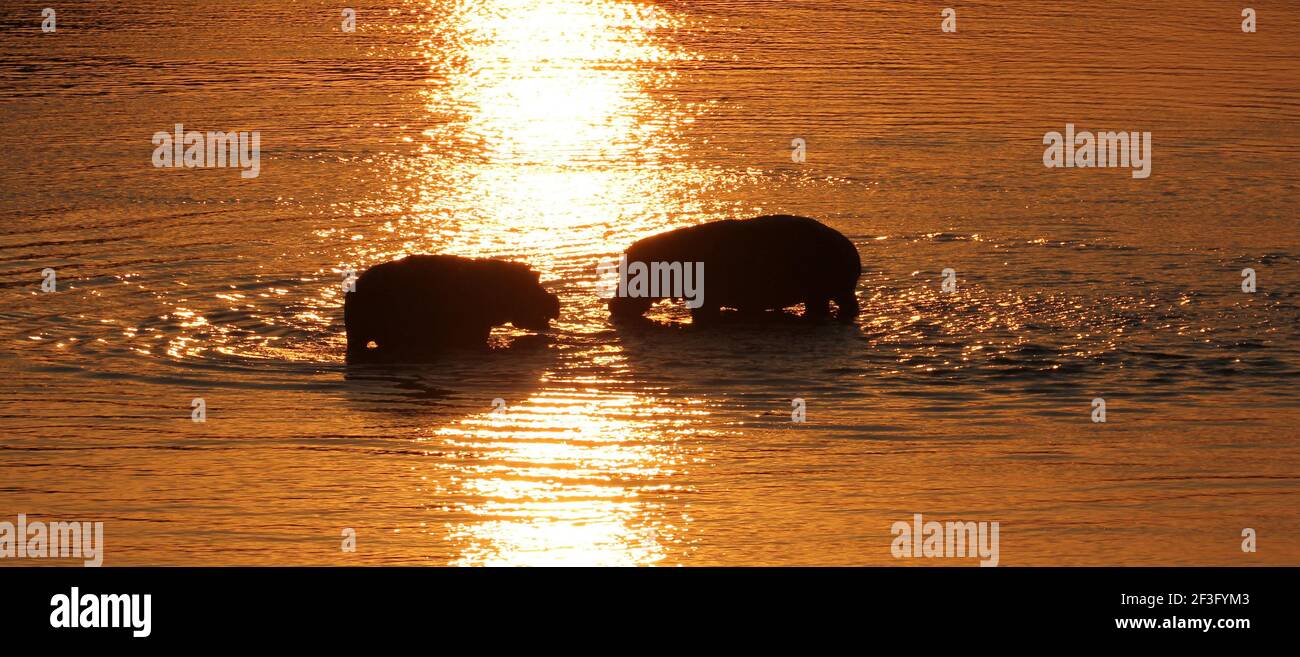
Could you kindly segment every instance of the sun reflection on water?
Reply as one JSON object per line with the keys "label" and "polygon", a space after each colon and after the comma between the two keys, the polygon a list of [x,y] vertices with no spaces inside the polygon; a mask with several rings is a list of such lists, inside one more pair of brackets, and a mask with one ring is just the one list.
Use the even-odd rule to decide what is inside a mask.
{"label": "sun reflection on water", "polygon": [[[603,313],[583,281],[594,276],[596,263],[637,237],[689,218],[668,179],[682,175],[686,165],[673,159],[672,127],[690,117],[661,93],[672,74],[666,64],[690,56],[668,46],[655,34],[675,21],[664,9],[649,4],[574,0],[540,3],[527,0],[457,3],[434,23],[424,45],[433,76],[424,98],[432,124],[418,158],[400,164],[399,177],[419,181],[409,204],[418,220],[397,228],[407,239],[402,248],[521,260],[543,272],[543,280],[562,296],[566,315],[558,327],[571,334],[602,330]],[[654,401],[616,389],[608,379],[585,381],[571,370],[545,375],[541,391],[504,412],[473,415],[433,431],[452,456],[436,466],[445,470],[441,485],[457,502],[449,532],[462,564],[643,564],[663,561],[685,533],[683,511],[664,508],[684,461],[666,424],[638,418]],[[617,358],[615,354],[585,353],[578,359]],[[655,489],[654,504],[639,495]]]}
{"label": "sun reflection on water", "polygon": [[647,4],[587,0],[539,3],[523,0],[457,3],[449,14],[438,19],[424,44],[434,77],[425,93],[426,109],[435,127],[426,130],[420,158],[404,164],[406,175],[420,181],[410,205],[424,221],[411,231],[446,252],[466,255],[524,257],[549,276],[591,268],[597,258],[613,252],[633,238],[664,227],[673,190],[665,181],[682,173],[674,141],[675,127],[692,117],[662,92],[675,73],[669,64],[691,56],[655,37],[657,31],[674,26],[676,20],[666,10]]}
{"label": "sun reflection on water", "polygon": [[455,34],[428,42],[430,48],[446,47],[449,41],[460,47],[452,54],[430,50],[432,66],[447,73],[446,79],[429,90],[429,109],[434,115],[451,112],[453,133],[444,141],[437,130],[427,133],[436,140],[434,146],[462,145],[483,163],[545,165],[623,162],[627,159],[657,155],[656,138],[671,116],[661,116],[648,90],[661,85],[672,72],[661,64],[685,57],[654,40],[653,31],[671,25],[670,17],[652,5],[578,0],[539,3],[528,0],[509,0],[487,3],[460,3],[443,24]]}
{"label": "sun reflection on water", "polygon": [[544,392],[513,408],[472,416],[436,432],[447,453],[461,455],[442,464],[451,471],[446,479],[452,499],[467,500],[456,510],[469,519],[452,527],[449,538],[458,544],[460,565],[625,565],[654,563],[667,557],[669,545],[682,541],[684,516],[640,499],[640,491],[653,488],[660,499],[673,487],[664,483],[686,462],[671,436],[634,414],[651,403],[631,393],[620,395],[575,389]]}

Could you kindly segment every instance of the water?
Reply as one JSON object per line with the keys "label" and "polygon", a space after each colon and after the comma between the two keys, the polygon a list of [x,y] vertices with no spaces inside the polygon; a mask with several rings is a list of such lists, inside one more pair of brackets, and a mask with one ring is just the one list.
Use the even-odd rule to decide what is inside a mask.
{"label": "water", "polygon": [[[1000,522],[1002,564],[1300,564],[1297,307],[1296,148],[1300,147],[1299,18],[1292,12],[1262,11],[1258,34],[1242,34],[1238,9],[1204,1],[1176,10],[995,2],[958,10],[958,34],[941,33],[939,8],[880,2],[399,1],[356,5],[357,32],[343,33],[334,3],[63,3],[56,34],[41,34],[39,4],[5,10],[0,38],[0,296],[0,515],[105,521],[107,564],[892,564],[890,524],[921,512],[932,519]],[[701,221],[779,212],[815,216],[852,238],[864,259],[859,324],[692,330],[680,309],[658,309],[659,328],[615,330],[593,292],[596,264],[644,235]],[[499,353],[404,370],[349,367],[342,361],[341,272],[421,251],[527,260],[564,305],[545,345],[498,329]],[[1069,123],[1087,129],[1153,132],[1152,177],[1135,181],[1126,169],[1044,169],[1042,136]],[[151,135],[179,123],[196,130],[260,130],[261,176],[246,180],[234,169],[153,169]],[[40,293],[40,271],[56,268],[59,292]],[[1244,527],[1259,532],[1258,553],[1240,551]],[[957,270],[958,292],[940,293],[942,269]],[[1090,422],[1092,398],[1107,400],[1107,423]],[[1258,271],[1258,292],[1240,291],[1242,268]],[[789,422],[794,397],[807,401],[807,423]],[[791,162],[791,139],[806,139],[807,162]],[[357,531],[357,552],[340,551],[343,528]],[[207,422],[190,421],[194,397],[207,401]]]}

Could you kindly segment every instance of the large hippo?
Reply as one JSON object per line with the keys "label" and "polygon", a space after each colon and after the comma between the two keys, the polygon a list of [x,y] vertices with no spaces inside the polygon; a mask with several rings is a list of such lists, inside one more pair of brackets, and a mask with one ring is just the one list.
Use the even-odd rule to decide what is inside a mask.
{"label": "large hippo", "polygon": [[450,348],[485,347],[492,327],[508,323],[529,330],[545,330],[559,314],[559,299],[540,285],[539,274],[523,264],[491,259],[475,259],[441,255],[415,255],[370,267],[355,280],[355,290],[345,294],[344,308],[348,359],[422,360]]}
{"label": "large hippo", "polygon": [[[608,305],[615,319],[635,317],[644,313],[655,301],[665,298],[685,298],[694,322],[715,319],[724,306],[747,313],[781,309],[804,303],[808,317],[823,317],[829,314],[829,301],[835,301],[837,320],[852,322],[860,311],[855,292],[862,265],[856,247],[844,235],[812,218],[786,215],[772,215],[740,220],[723,220],[670,231],[636,241],[624,254],[622,284]],[[658,289],[659,295],[635,296],[635,285],[627,278],[639,262],[652,269],[655,263],[701,263],[704,274],[698,300],[674,290]],[[685,264],[682,271],[690,272],[692,268]]]}

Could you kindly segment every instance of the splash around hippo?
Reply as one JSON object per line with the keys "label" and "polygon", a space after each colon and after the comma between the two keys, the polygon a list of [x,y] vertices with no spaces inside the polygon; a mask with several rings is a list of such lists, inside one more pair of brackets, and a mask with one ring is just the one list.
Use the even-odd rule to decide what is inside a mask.
{"label": "splash around hippo", "polygon": [[717,320],[722,307],[753,313],[804,304],[807,318],[828,317],[832,301],[836,307],[835,319],[852,323],[860,311],[855,291],[862,267],[857,249],[843,234],[811,218],[787,215],[767,215],[749,219],[717,221],[665,232],[636,241],[619,260],[617,285],[608,285],[609,309],[616,321],[640,317],[659,299],[684,299],[695,323]]}
{"label": "splash around hippo", "polygon": [[444,255],[415,255],[370,267],[355,280],[355,290],[345,294],[344,317],[347,334],[347,354],[349,361],[427,361],[450,349],[486,349],[491,328],[509,323],[518,328],[543,331],[559,316],[559,299],[539,283],[539,274],[523,264],[493,259],[475,259]]}

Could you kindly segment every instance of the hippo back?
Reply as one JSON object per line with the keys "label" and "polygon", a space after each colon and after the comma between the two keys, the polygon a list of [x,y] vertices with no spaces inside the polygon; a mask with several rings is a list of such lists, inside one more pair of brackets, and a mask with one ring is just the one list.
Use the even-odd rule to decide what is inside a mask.
{"label": "hippo back", "polygon": [[711,305],[776,308],[797,304],[811,297],[833,298],[852,293],[862,269],[856,247],[840,233],[810,218],[787,215],[768,215],[750,219],[717,221],[667,232],[637,241],[627,252],[628,262],[704,262],[704,294]]}
{"label": "hippo back", "polygon": [[448,347],[484,346],[492,327],[513,321],[531,328],[545,328],[548,321],[558,315],[558,301],[539,284],[537,274],[523,264],[491,259],[474,259],[443,255],[413,255],[402,259],[373,266],[357,278],[355,291],[345,294],[344,319],[347,329],[349,354],[356,355],[365,352],[370,341],[385,352],[407,356],[427,355]]}

